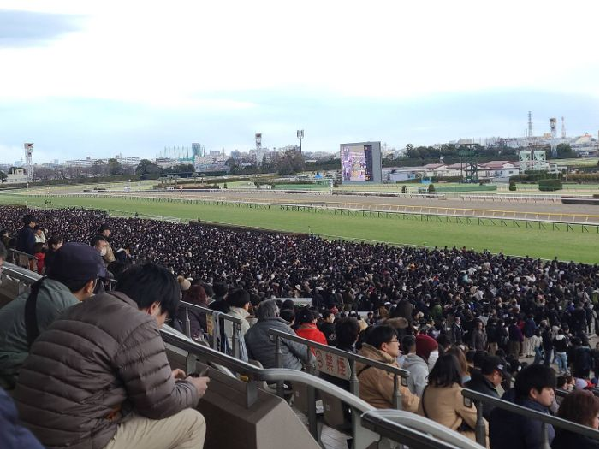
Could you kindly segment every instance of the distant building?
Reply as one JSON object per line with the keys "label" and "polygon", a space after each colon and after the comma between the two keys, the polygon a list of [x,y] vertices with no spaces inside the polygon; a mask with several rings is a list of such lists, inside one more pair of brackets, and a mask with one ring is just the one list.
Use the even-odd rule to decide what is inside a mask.
{"label": "distant building", "polygon": [[11,167],[8,172],[7,178],[4,183],[10,184],[25,183],[28,181],[27,170],[24,168]]}

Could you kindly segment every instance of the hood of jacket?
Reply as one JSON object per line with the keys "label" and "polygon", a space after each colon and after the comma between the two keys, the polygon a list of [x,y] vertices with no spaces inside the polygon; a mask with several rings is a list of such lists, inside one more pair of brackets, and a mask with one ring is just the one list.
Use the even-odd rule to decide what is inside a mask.
{"label": "hood of jacket", "polygon": [[406,370],[410,370],[418,366],[425,368],[428,372],[428,366],[426,361],[417,355],[415,354],[407,354],[402,365],[402,368]]}

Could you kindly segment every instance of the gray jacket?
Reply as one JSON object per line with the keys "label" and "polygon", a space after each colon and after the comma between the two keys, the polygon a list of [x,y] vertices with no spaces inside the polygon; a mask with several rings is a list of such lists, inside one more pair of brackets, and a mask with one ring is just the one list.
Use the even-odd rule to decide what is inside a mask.
{"label": "gray jacket", "polygon": [[[266,368],[276,368],[275,355],[276,344],[273,336],[272,340],[268,333],[269,329],[276,329],[291,335],[295,335],[287,323],[282,318],[269,318],[253,325],[247,332],[245,336],[249,358],[257,360]],[[302,362],[306,364],[309,360],[306,346],[287,340],[281,340],[282,360],[282,368],[301,370],[302,366]]]}
{"label": "gray jacket", "polygon": [[421,397],[424,390],[428,382],[429,370],[428,366],[425,360],[415,354],[408,354],[403,363],[402,368],[408,371],[410,374],[407,380],[409,391]]}
{"label": "gray jacket", "polygon": [[[25,307],[29,293],[24,293],[12,301],[0,310],[0,374],[9,384],[13,383],[20,367],[27,357],[29,352],[25,319]],[[36,308],[38,327],[41,334],[68,308],[80,302],[63,283],[46,278],[40,286]]]}

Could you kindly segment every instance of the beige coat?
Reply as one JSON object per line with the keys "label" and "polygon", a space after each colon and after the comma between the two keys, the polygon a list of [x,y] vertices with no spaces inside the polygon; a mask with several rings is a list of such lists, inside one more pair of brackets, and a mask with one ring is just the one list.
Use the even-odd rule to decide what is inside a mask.
{"label": "beige coat", "polygon": [[[393,408],[394,375],[385,371],[359,363],[357,363],[356,368],[359,380],[359,397],[374,407],[381,409],[386,409]],[[359,355],[400,368],[394,357],[367,344],[363,344],[359,352]],[[419,401],[419,397],[411,393],[408,388],[400,385],[401,403],[403,411],[417,412]]]}
{"label": "beige coat", "polygon": [[[470,407],[464,406],[464,399],[461,393],[462,389],[457,383],[449,388],[437,388],[430,385],[426,387],[422,397],[418,411],[419,414],[428,418],[453,430],[459,431],[463,435],[476,442],[475,432],[477,417],[477,410],[475,406]],[[458,430],[463,422],[472,430]],[[488,423],[485,421],[486,434],[488,439]]]}

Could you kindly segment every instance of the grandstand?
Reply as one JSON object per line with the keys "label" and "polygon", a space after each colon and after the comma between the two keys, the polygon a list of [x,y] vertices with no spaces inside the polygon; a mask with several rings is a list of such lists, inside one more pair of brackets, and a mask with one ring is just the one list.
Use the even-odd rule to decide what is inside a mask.
{"label": "grandstand", "polygon": [[[117,277],[117,286],[106,277],[99,281],[107,291],[119,291],[118,274],[150,261],[168,268],[178,278],[186,300],[161,332],[171,368],[191,373],[207,373],[212,381],[196,408],[206,418],[206,448],[353,447],[475,448],[478,444],[502,447],[493,431],[508,421],[491,418],[490,434],[485,412],[486,407],[519,416],[520,422],[539,423],[526,429],[540,445],[548,448],[555,428],[558,442],[570,433],[580,436],[591,448],[599,435],[587,422],[574,422],[566,415],[552,416],[508,396],[519,369],[526,363],[540,369],[553,364],[552,354],[569,353],[560,374],[574,375],[577,388],[595,393],[599,363],[599,350],[591,348],[599,329],[595,308],[599,294],[599,268],[595,265],[512,257],[457,248],[415,248],[324,240],[314,236],[211,226],[197,222],[183,223],[151,220],[137,217],[115,218],[101,211],[78,209],[34,210],[35,217],[22,218],[33,211],[17,206],[1,206],[0,213],[1,240],[9,248],[0,279],[0,313],[18,297],[30,297],[31,288],[45,274],[54,279],[38,262],[48,257],[51,248],[29,253],[18,246],[30,223],[39,223],[45,240],[58,235],[66,242],[93,242],[99,250],[98,232],[104,232],[106,244],[119,259],[106,265]],[[316,325],[300,319],[308,309],[316,322],[318,313],[323,314],[317,328],[326,331],[326,318],[331,312],[342,324],[356,318],[366,330],[357,343],[363,347],[357,354],[327,340],[327,345],[295,335],[291,330],[267,330],[270,356],[262,359],[249,336],[265,319],[259,312],[272,297],[298,321],[294,327],[316,332]],[[433,380],[448,356],[455,361],[459,387],[460,425],[448,424],[436,417],[443,401],[423,411],[425,398],[411,390],[419,377],[407,361],[414,357],[429,368]],[[485,373],[485,360],[492,360],[486,351],[501,359],[497,389],[508,394],[503,400],[461,386]],[[388,407],[381,409],[373,406],[370,378],[376,374],[375,386],[388,381]],[[242,315],[232,298],[240,291],[247,292],[248,316]],[[376,343],[375,330],[389,328],[395,337]],[[292,369],[286,364],[291,351],[302,361],[300,369]],[[447,345],[463,357],[464,366],[443,351]],[[364,347],[388,354],[380,359],[365,356]],[[404,354],[394,353],[393,342],[400,340]],[[203,302],[194,302],[189,292],[200,291]],[[414,337],[416,348],[413,354],[405,337]],[[563,352],[558,333],[569,338]],[[438,352],[439,362],[435,365],[431,352]],[[432,384],[427,394],[440,394]],[[425,341],[435,345],[424,351]],[[17,390],[19,410],[24,408]],[[423,407],[407,411],[414,403]]]}

